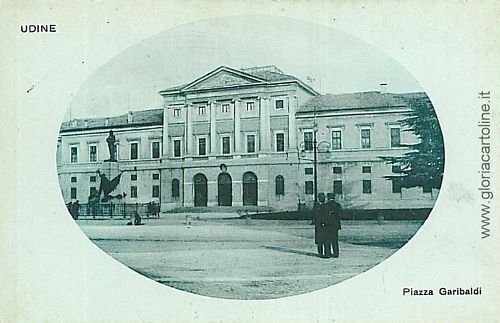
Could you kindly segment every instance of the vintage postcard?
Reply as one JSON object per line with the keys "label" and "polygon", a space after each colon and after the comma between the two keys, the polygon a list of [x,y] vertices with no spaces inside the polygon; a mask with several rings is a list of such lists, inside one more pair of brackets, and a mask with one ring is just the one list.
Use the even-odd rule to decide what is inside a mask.
{"label": "vintage postcard", "polygon": [[42,321],[69,322],[426,322],[430,321],[497,322],[499,317],[498,206],[498,145],[499,5],[493,1],[464,2],[260,1],[82,1],[69,2],[2,3],[4,116],[1,121],[4,182],[2,194],[0,320],[8,322]]}

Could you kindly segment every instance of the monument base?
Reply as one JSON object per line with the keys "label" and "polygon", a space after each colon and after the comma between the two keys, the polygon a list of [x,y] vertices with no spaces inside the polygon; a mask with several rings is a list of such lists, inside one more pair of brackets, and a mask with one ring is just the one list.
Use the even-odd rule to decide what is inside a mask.
{"label": "monument base", "polygon": [[116,177],[120,173],[118,161],[112,161],[106,160],[108,161],[103,161],[100,171],[110,180],[111,180]]}

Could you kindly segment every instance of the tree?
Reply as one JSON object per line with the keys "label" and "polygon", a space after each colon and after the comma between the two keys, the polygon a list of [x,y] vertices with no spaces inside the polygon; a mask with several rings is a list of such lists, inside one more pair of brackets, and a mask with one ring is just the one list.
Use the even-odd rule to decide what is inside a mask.
{"label": "tree", "polygon": [[390,164],[400,166],[401,170],[399,175],[384,176],[387,179],[400,182],[401,187],[411,188],[412,187],[435,188],[440,189],[444,170],[444,146],[442,134],[437,117],[431,102],[427,96],[423,97],[416,97],[404,99],[412,110],[405,119],[400,121],[405,131],[412,131],[418,138],[420,142],[413,144],[402,144],[401,146],[409,148],[409,151],[398,157],[381,157]]}

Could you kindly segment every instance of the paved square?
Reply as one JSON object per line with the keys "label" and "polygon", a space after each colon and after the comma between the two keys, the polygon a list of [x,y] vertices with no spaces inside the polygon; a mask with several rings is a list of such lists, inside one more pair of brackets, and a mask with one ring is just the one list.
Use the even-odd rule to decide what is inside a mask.
{"label": "paved square", "polygon": [[307,221],[285,221],[226,219],[222,216],[201,215],[198,220],[194,214],[190,226],[185,225],[185,214],[165,215],[159,219],[145,220],[146,224],[142,226],[125,226],[127,220],[121,219],[97,221],[84,220],[78,221],[83,231],[101,248],[117,260],[136,271],[158,282],[182,290],[206,296],[239,299],[267,299],[295,295],[327,287],[368,270],[388,257],[413,236],[423,221],[386,221],[383,225],[373,221],[343,221],[340,233],[340,259],[324,259],[317,257],[314,241],[314,227]]}

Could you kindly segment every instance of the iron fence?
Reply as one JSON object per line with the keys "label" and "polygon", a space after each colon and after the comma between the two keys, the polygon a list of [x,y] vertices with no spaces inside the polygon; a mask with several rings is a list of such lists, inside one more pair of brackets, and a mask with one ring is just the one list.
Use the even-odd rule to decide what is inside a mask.
{"label": "iron fence", "polygon": [[158,204],[144,203],[108,203],[86,204],[80,204],[78,218],[94,219],[115,218],[132,218],[136,213],[143,218],[158,218],[160,213],[160,208]]}

